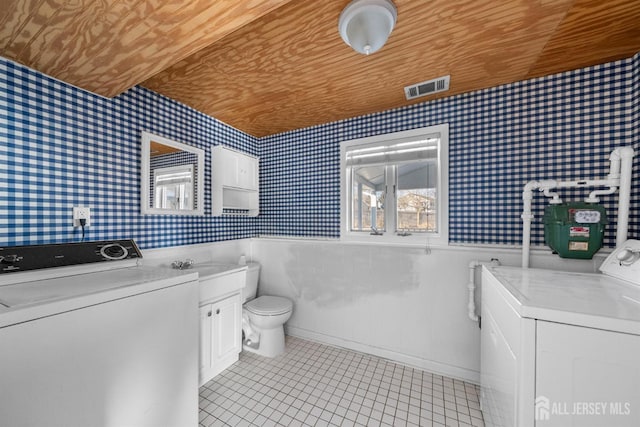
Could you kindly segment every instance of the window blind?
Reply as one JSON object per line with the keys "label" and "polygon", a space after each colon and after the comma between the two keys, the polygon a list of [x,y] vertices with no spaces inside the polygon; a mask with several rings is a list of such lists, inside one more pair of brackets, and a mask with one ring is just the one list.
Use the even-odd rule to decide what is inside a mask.
{"label": "window blind", "polygon": [[440,134],[435,134],[425,135],[418,137],[412,137],[355,146],[349,148],[346,152],[346,166],[380,165],[381,164],[397,164],[419,160],[437,159]]}

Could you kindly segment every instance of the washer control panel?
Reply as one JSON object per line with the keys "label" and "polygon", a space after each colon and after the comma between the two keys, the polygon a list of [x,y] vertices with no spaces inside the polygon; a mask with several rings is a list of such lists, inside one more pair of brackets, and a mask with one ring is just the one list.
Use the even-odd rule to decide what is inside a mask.
{"label": "washer control panel", "polygon": [[640,285],[640,240],[629,239],[617,248],[607,258],[600,267],[601,273],[614,277],[631,282],[636,285]]}
{"label": "washer control panel", "polygon": [[0,247],[0,274],[49,268],[129,259],[142,258],[142,254],[133,239],[123,240],[88,242],[24,246]]}

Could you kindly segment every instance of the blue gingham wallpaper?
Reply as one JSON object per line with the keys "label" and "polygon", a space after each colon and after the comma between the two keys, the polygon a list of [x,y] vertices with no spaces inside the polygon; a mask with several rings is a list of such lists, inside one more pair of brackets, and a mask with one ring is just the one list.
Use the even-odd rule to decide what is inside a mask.
{"label": "blue gingham wallpaper", "polygon": [[264,235],[272,235],[318,237],[339,237],[340,229],[340,196],[339,192],[340,170],[339,158],[342,133],[340,123],[328,124],[266,137],[260,140],[260,232]]}
{"label": "blue gingham wallpaper", "polygon": [[79,240],[81,232],[71,226],[72,206],[89,206],[92,211],[91,227],[87,228],[86,240],[134,238],[142,248],[170,246],[249,237],[257,235],[257,219],[245,217],[211,217],[211,195],[205,190],[205,216],[140,215],[140,151],[142,130],[201,148],[206,151],[205,188],[209,188],[211,146],[220,143],[257,155],[257,140],[199,112],[143,88],[136,87],[113,99],[106,99],[78,89],[0,57],[0,188],[0,246],[52,243]]}
{"label": "blue gingham wallpaper", "polygon": [[[521,193],[526,181],[542,179],[581,179],[606,177],[609,167],[608,156],[616,146],[633,145],[639,155],[636,159],[630,231],[632,237],[639,237],[640,161],[640,145],[638,141],[638,79],[640,60],[638,54],[634,58],[501,86],[310,128],[269,136],[260,140],[262,193],[260,233],[264,234],[338,237],[340,233],[339,178],[340,141],[446,123],[450,124],[449,231],[451,243],[521,244]],[[544,197],[535,196],[532,244],[543,244],[543,231],[540,221],[546,201]],[[607,196],[602,199],[612,222],[607,231],[606,244],[613,245],[616,215],[614,196]],[[566,200],[583,200],[588,193],[584,191],[559,191]]]}
{"label": "blue gingham wallpaper", "polygon": [[632,116],[633,124],[632,140],[634,141],[634,146],[636,154],[634,165],[632,181],[632,191],[631,210],[633,214],[630,219],[630,230],[635,233],[632,237],[640,240],[640,52],[633,57],[633,75],[632,86],[633,112]]}
{"label": "blue gingham wallpaper", "polygon": [[[520,244],[521,234],[521,189],[528,180],[549,178],[566,179],[602,177],[608,173],[608,155],[614,147],[632,144],[640,154],[640,55],[629,59],[456,96],[262,138],[258,140],[197,111],[138,86],[113,99],[102,98],[50,78],[0,57],[0,246],[62,242],[80,239],[80,230],[71,227],[71,206],[91,206],[93,224],[87,231],[87,240],[135,238],[143,248],[160,247],[268,235],[338,237],[340,232],[339,179],[339,141],[443,123],[450,123],[450,242],[458,243]],[[143,130],[205,149],[205,216],[140,215],[139,199],[140,134]],[[261,213],[258,218],[236,217],[211,217],[210,189],[210,146],[221,143],[261,157]],[[640,237],[640,155],[635,161],[630,237]],[[542,227],[534,223],[533,243],[542,244]],[[545,198],[536,196],[535,215],[540,220]],[[604,199],[611,218],[615,222],[614,197]],[[615,224],[609,225],[606,243],[611,246]],[[584,192],[569,198],[582,200]]]}

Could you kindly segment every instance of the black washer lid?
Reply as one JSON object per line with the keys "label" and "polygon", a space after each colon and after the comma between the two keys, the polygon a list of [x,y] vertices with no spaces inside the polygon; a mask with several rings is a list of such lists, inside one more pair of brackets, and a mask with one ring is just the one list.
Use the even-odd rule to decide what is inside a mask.
{"label": "black washer lid", "polygon": [[119,240],[84,242],[53,244],[0,247],[0,274],[49,268],[128,259],[142,258],[142,254],[133,239]]}

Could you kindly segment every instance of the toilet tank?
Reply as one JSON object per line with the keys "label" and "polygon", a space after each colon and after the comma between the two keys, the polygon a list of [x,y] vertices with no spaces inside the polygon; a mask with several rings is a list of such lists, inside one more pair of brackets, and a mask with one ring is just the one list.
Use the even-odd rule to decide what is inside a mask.
{"label": "toilet tank", "polygon": [[257,295],[257,290],[259,278],[260,268],[260,264],[256,262],[251,262],[247,264],[248,270],[247,268],[245,288],[243,290],[244,300],[247,301],[254,299]]}

